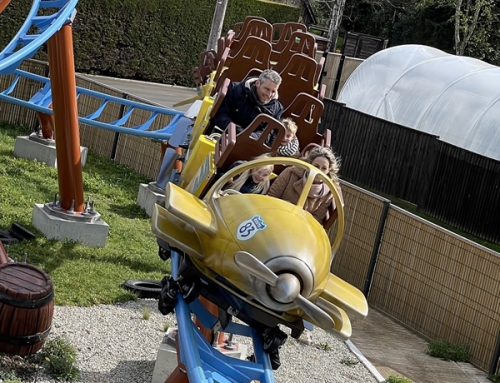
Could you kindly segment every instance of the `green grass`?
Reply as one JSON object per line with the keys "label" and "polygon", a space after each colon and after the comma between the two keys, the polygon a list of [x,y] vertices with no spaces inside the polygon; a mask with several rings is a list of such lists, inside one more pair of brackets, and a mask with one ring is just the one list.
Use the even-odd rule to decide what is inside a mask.
{"label": "green grass", "polygon": [[126,279],[140,279],[159,280],[170,271],[170,263],[163,262],[158,256],[158,246],[150,228],[150,219],[142,208],[136,205],[136,201],[139,185],[151,181],[126,167],[115,163],[105,158],[89,153],[86,164],[83,168],[84,198],[95,202],[95,208],[110,227],[106,245],[102,248],[91,248],[81,244],[69,241],[48,240],[30,224],[34,205],[53,201],[55,193],[59,191],[57,169],[45,166],[37,161],[15,158],[13,152],[16,136],[30,134],[25,128],[0,123],[0,230],[7,230],[14,221],[36,234],[36,239],[29,241],[23,241],[8,247],[9,256],[18,261],[27,253],[27,262],[42,269],[49,274],[54,286],[55,296],[54,300],[57,305],[88,306],[98,304],[111,304],[136,299],[134,294],[123,289],[121,285]]}
{"label": "green grass", "polygon": [[493,374],[495,375],[490,375],[489,374],[488,379],[494,383],[500,383],[500,374]]}

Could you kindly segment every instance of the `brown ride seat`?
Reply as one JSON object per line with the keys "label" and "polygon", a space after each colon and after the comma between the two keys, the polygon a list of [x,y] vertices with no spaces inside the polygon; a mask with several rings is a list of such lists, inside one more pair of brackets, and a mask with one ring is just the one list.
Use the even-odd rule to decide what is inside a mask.
{"label": "brown ride seat", "polygon": [[302,150],[307,144],[314,143],[323,146],[330,146],[331,134],[330,130],[326,130],[324,135],[318,134],[318,127],[324,108],[324,104],[317,98],[303,92],[298,94],[282,114],[282,118],[290,117],[297,125],[298,129],[296,134]]}
{"label": "brown ride seat", "polygon": [[[277,42],[273,42],[273,51],[281,52],[286,46],[293,32],[298,31],[307,32],[307,28],[304,24],[296,22],[287,22],[280,29],[279,38]],[[276,30],[281,26],[277,25]]]}
{"label": "brown ride seat", "polygon": [[230,56],[234,56],[241,48],[248,37],[251,36],[259,37],[271,43],[272,37],[272,25],[264,20],[255,19],[251,19],[242,31],[238,37],[235,37],[230,46]]}
{"label": "brown ride seat", "polygon": [[216,65],[219,62],[226,49],[227,48],[231,45],[234,39],[236,34],[233,30],[229,30],[231,31],[228,31],[225,37],[220,37],[218,40],[217,44]]}
{"label": "brown ride seat", "polygon": [[247,27],[248,23],[252,20],[256,20],[267,21],[265,18],[257,16],[247,16],[244,20],[243,22],[239,22],[235,23],[232,29],[235,33],[235,38],[239,39],[240,38],[242,33]]}
{"label": "brown ride seat", "polygon": [[[231,81],[227,77],[223,82],[217,94],[209,114],[209,122],[207,126],[203,132],[199,132],[199,134],[209,134],[213,133],[214,125],[210,122],[215,116],[227,93],[227,91]],[[223,129],[226,127],[221,127],[219,128]],[[193,141],[195,140],[193,136]]]}
{"label": "brown ride seat", "polygon": [[213,50],[203,51],[200,55],[200,62],[199,66],[193,69],[193,74],[194,80],[197,86],[204,85],[207,81],[211,73],[216,70],[219,62],[226,48],[231,44],[235,34],[234,30],[228,30],[227,35],[219,38],[217,42],[217,49]]}
{"label": "brown ride seat", "polygon": [[213,49],[208,51],[205,51],[200,54],[200,65],[194,68],[193,71],[194,80],[197,86],[201,86],[201,85],[205,84],[210,75],[217,67],[216,62],[216,53]]}
{"label": "brown ride seat", "polygon": [[[235,56],[231,58],[228,56],[230,51],[227,47],[217,67],[217,71],[214,77],[216,85],[212,91],[213,96],[219,89],[219,84],[222,84],[226,78],[228,78],[235,82],[243,80],[249,71],[256,69],[264,70],[270,67],[271,44],[269,42],[254,36],[250,36],[246,39],[245,43]],[[228,66],[228,59],[231,59],[231,64]]]}
{"label": "brown ride seat", "polygon": [[[236,126],[232,122],[220,137],[215,146],[215,166],[219,169],[226,168],[238,160],[249,160],[254,157],[267,153],[275,153],[285,134],[285,129],[281,122],[270,116],[265,114],[259,114],[247,128],[240,133],[236,135]],[[261,127],[262,123],[266,125],[259,138],[253,138],[251,134]],[[271,145],[266,142],[271,133],[276,130],[276,137]]]}
{"label": "brown ride seat", "polygon": [[[294,99],[296,94],[303,92],[322,99],[322,94],[315,89],[316,84],[315,80],[318,63],[312,58],[302,54],[295,53],[291,58],[284,69],[280,73],[282,80],[279,90],[279,99],[284,108],[288,107]],[[323,96],[324,94],[324,87],[322,87]]]}
{"label": "brown ride seat", "polygon": [[326,58],[323,55],[320,59],[319,63],[318,61],[316,72],[315,75],[315,83],[318,83],[321,75]]}
{"label": "brown ride seat", "polygon": [[275,63],[272,68],[278,72],[282,71],[295,53],[301,53],[314,59],[316,54],[317,46],[314,36],[305,32],[295,31],[292,34],[285,48],[280,52],[273,50],[271,53],[271,62]]}

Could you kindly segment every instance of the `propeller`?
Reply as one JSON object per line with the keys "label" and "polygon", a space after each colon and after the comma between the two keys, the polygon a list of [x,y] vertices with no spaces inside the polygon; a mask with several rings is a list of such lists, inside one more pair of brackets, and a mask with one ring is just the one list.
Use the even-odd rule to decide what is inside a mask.
{"label": "propeller", "polygon": [[296,275],[289,273],[276,274],[262,262],[250,253],[243,251],[237,251],[234,256],[235,263],[242,269],[246,271],[255,278],[271,286],[269,290],[272,298],[279,302],[284,304],[292,302],[301,308],[307,315],[311,319],[318,325],[323,328],[330,328],[334,327],[333,319],[323,310],[300,294],[301,286],[300,280]]}

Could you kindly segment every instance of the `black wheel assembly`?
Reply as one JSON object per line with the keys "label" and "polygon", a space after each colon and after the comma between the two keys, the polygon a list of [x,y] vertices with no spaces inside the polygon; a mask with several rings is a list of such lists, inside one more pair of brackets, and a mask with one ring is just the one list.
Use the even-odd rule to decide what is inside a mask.
{"label": "black wheel assembly", "polygon": [[161,292],[161,284],[159,281],[147,280],[128,280],[123,283],[123,287],[137,295],[140,298],[148,298],[159,299]]}

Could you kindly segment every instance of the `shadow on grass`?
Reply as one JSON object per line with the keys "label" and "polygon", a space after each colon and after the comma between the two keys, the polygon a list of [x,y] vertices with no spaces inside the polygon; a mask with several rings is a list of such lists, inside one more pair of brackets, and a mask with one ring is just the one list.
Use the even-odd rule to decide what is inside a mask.
{"label": "shadow on grass", "polygon": [[16,261],[21,261],[25,253],[28,257],[27,262],[34,265],[43,265],[43,270],[49,275],[62,266],[65,262],[69,262],[82,260],[97,264],[103,264],[118,265],[129,269],[134,272],[145,273],[166,273],[170,267],[165,263],[162,264],[160,259],[154,262],[151,256],[147,257],[133,256],[119,255],[115,253],[109,254],[94,254],[93,249],[82,246],[76,242],[66,241],[59,244],[59,241],[53,240],[40,239],[43,235],[37,233],[39,240],[23,241],[10,246],[10,252],[9,256]]}
{"label": "shadow on grass", "polygon": [[145,209],[134,203],[126,205],[118,205],[114,204],[110,205],[111,210],[116,214],[124,218],[134,219],[138,218],[139,219],[151,219],[146,213]]}

